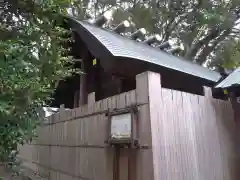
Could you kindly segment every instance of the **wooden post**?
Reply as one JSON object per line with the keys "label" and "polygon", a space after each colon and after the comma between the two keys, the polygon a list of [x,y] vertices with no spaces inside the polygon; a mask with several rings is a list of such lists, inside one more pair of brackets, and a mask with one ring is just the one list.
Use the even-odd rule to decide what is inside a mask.
{"label": "wooden post", "polygon": [[81,68],[82,74],[80,74],[80,83],[79,98],[79,105],[83,105],[87,103],[87,80],[86,67],[86,63],[89,59],[88,58],[88,54],[87,50],[85,51],[84,51],[82,56],[83,56],[81,63]]}
{"label": "wooden post", "polygon": [[118,180],[120,179],[119,175],[120,177],[119,172],[119,167],[120,169],[119,164],[120,152],[120,148],[118,147],[116,147],[112,150],[114,151],[113,154],[113,180]]}
{"label": "wooden post", "polygon": [[234,92],[230,92],[229,95],[229,96],[232,106],[234,113],[234,119],[238,127],[239,125],[240,127],[240,110],[239,112],[240,108],[240,104],[237,99],[236,94]]}
{"label": "wooden post", "polygon": [[74,106],[72,107],[76,108],[79,107],[79,91],[76,91],[74,94]]}
{"label": "wooden post", "polygon": [[140,74],[136,76],[136,94],[137,104],[141,104],[148,103],[149,101],[148,97],[149,89],[148,84],[149,84],[148,80],[150,72],[147,72]]}
{"label": "wooden post", "polygon": [[[143,143],[148,143],[147,145],[151,147],[150,149],[144,151],[145,155],[141,154],[139,155],[143,157],[138,156],[137,159],[141,158],[144,163],[145,164],[140,164],[141,162],[136,163],[141,165],[140,166],[137,171],[138,176],[143,176],[142,179],[152,179],[156,180],[160,179],[160,173],[159,169],[161,160],[158,154],[162,151],[158,148],[161,147],[155,145],[158,144],[159,134],[159,130],[161,125],[161,121],[164,121],[164,119],[160,119],[161,117],[161,81],[160,74],[152,72],[146,72],[136,76],[136,96],[138,104],[145,104],[140,109],[140,116],[138,120],[138,124],[140,140],[140,147]],[[147,167],[144,170],[141,166]]]}
{"label": "wooden post", "polygon": [[[238,138],[240,133],[240,110],[239,112],[240,108],[240,103],[237,98],[235,91],[231,91],[231,89],[229,93],[229,98],[231,103],[234,115],[235,126],[236,132],[236,152],[239,152],[240,148],[240,139]],[[240,161],[239,157],[237,158],[236,159],[236,164],[238,165],[236,169],[236,177],[240,177],[240,168],[239,164],[240,166]]]}

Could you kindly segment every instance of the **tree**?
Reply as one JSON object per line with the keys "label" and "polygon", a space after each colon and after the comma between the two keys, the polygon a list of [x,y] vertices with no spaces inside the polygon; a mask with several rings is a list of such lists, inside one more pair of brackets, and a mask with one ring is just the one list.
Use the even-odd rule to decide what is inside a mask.
{"label": "tree", "polygon": [[240,23],[240,1],[236,0],[231,0],[227,1],[223,0],[188,0],[190,1],[182,0],[98,0],[94,1],[86,0],[72,0],[72,4],[71,8],[73,16],[78,16],[80,19],[93,18],[102,14],[109,9],[114,7],[117,9],[114,18],[113,24],[126,19],[129,16],[137,28],[145,27],[149,34],[159,34],[162,38],[162,42],[172,40],[176,40],[177,44],[182,47],[182,50],[176,54],[183,57],[188,60],[197,62],[199,64],[203,65],[207,63],[209,66],[213,67],[215,63],[211,64],[212,56],[217,54],[219,47],[224,47],[224,44],[233,41],[233,39],[239,38],[240,29],[237,27]]}
{"label": "tree", "polygon": [[239,40],[233,40],[231,41],[226,41],[221,44],[218,48],[216,52],[216,53],[211,55],[211,66],[220,67],[222,66],[228,69],[231,69],[235,67],[239,67],[240,65],[240,44]]}
{"label": "tree", "polygon": [[10,0],[3,4],[3,9],[0,13],[0,78],[0,161],[6,162],[10,165],[14,165],[14,161],[17,153],[17,146],[28,141],[33,137],[35,128],[42,118],[39,113],[39,109],[46,104],[55,88],[55,84],[60,80],[71,74],[71,64],[67,56],[67,52],[63,46],[68,39],[69,32],[60,27],[63,20],[60,14],[66,13],[66,7],[69,1],[61,0],[46,0],[42,1],[28,0]]}

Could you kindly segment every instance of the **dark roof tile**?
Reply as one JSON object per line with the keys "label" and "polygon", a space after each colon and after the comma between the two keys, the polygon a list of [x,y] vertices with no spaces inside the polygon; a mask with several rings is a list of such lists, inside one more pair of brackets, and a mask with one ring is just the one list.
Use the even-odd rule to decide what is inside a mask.
{"label": "dark roof tile", "polygon": [[132,58],[148,62],[171,69],[178,71],[198,77],[214,82],[216,82],[222,77],[218,72],[212,71],[197,64],[184,60],[180,58],[167,53],[158,49],[136,41],[129,39],[109,30],[94,26],[86,22],[76,21],[97,39],[113,56],[118,57],[123,57]]}

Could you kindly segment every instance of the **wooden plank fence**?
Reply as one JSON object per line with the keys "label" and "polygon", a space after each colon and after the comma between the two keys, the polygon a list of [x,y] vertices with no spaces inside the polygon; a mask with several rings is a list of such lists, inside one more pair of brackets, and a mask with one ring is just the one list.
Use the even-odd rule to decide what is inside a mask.
{"label": "wooden plank fence", "polygon": [[140,145],[142,148],[131,150],[131,155],[136,157],[135,165],[137,169],[128,171],[128,150],[122,150],[121,160],[122,166],[118,180],[221,180],[237,180],[236,172],[238,155],[236,148],[236,131],[233,114],[230,102],[213,99],[210,92],[205,88],[205,96],[201,96],[173,90],[162,88],[161,85],[160,75],[152,72],[147,72],[136,76],[136,90],[121,94],[99,101],[95,102],[94,93],[88,96],[88,104],[72,110],[65,111],[52,115],[43,126],[38,128],[38,138],[31,144],[25,145],[20,148],[20,156],[23,160],[23,166],[51,180],[64,180],[68,179],[75,180],[113,180],[113,148],[107,146],[104,142],[107,138],[107,118],[105,114],[108,109],[120,109],[134,104],[138,106],[138,132]]}

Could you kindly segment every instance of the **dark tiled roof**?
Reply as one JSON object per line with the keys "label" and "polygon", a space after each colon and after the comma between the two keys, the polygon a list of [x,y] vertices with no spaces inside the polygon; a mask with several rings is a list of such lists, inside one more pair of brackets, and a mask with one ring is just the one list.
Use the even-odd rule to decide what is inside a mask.
{"label": "dark tiled roof", "polygon": [[98,27],[95,26],[86,22],[79,21],[75,21],[82,27],[86,30],[102,44],[113,56],[117,57],[121,57],[132,58],[155,64],[161,66],[178,71],[198,77],[214,82],[216,82],[222,77],[219,73],[210,70],[201,66],[172,55],[158,49],[136,41],[129,39],[109,30]]}
{"label": "dark tiled roof", "polygon": [[226,88],[230,87],[234,85],[240,85],[240,68],[237,68],[236,70],[229,75],[222,81],[218,84],[217,84],[215,88]]}

